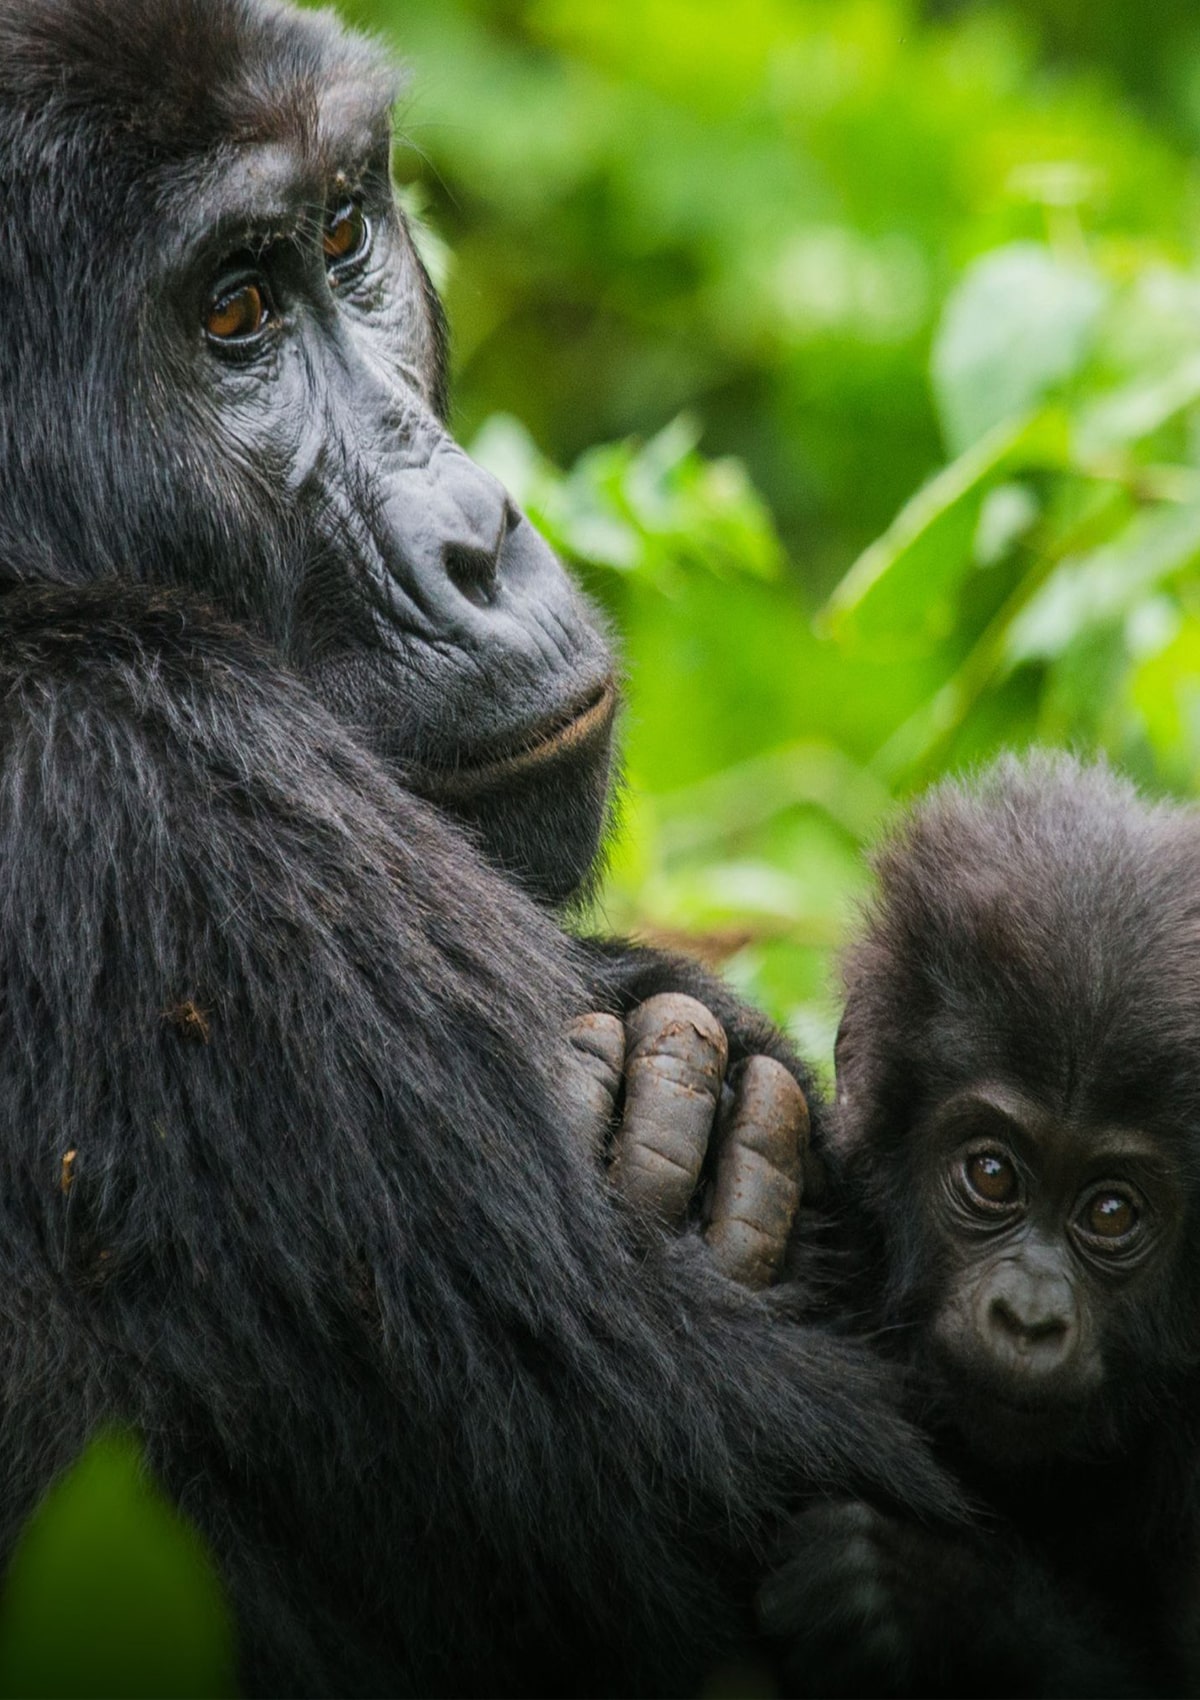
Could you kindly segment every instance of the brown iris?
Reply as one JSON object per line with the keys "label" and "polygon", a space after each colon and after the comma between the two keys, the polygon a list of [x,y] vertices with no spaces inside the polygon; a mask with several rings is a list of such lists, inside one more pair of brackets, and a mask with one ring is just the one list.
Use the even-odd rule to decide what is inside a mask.
{"label": "brown iris", "polygon": [[216,298],[209,306],[205,322],[206,334],[219,341],[234,341],[253,337],[261,331],[268,317],[268,310],[263,288],[251,281],[246,281]]}
{"label": "brown iris", "polygon": [[1019,1180],[1014,1166],[1010,1160],[1000,1153],[988,1151],[974,1154],[967,1159],[962,1170],[969,1190],[984,1203],[1000,1205],[1014,1202],[1019,1193]]}
{"label": "brown iris", "polygon": [[348,201],[337,208],[327,220],[323,234],[323,249],[327,260],[334,269],[361,256],[367,244],[369,229],[366,217],[360,205],[354,201]]}
{"label": "brown iris", "polygon": [[1137,1224],[1139,1215],[1136,1205],[1126,1194],[1116,1191],[1106,1191],[1097,1194],[1089,1201],[1084,1212],[1083,1223],[1087,1232],[1100,1239],[1115,1240],[1123,1238],[1131,1232]]}

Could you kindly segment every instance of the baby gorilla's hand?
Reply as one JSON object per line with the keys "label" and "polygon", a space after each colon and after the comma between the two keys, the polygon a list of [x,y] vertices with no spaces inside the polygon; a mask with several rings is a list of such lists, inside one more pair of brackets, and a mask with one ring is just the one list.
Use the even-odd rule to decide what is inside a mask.
{"label": "baby gorilla's hand", "polygon": [[783,1672],[789,1693],[809,1694],[808,1672],[819,1670],[821,1692],[870,1695],[905,1692],[912,1666],[911,1615],[905,1595],[920,1579],[905,1574],[906,1528],[861,1502],[846,1501],[821,1503],[800,1515],[792,1526],[785,1559],[763,1585],[758,1600],[761,1624],[769,1636],[781,1642]]}
{"label": "baby gorilla's hand", "polygon": [[573,1023],[571,1037],[584,1062],[587,1079],[584,1125],[598,1157],[608,1161],[611,1183],[631,1207],[675,1229],[697,1214],[713,1256],[729,1278],[756,1289],[770,1284],[778,1272],[800,1197],[803,1160],[808,1136],[808,1109],[801,1087],[782,1064],[764,1055],[751,1056],[727,1079],[728,1045],[723,1027],[704,1005],[684,994],[661,993],[636,1006],[624,1022],[612,1015],[590,1014]]}
{"label": "baby gorilla's hand", "polygon": [[[758,1610],[762,1629],[779,1644],[781,1675],[788,1695],[861,1696],[1126,1692],[1121,1686],[1106,1687],[1102,1665],[1051,1656],[1044,1687],[1039,1680],[1040,1658],[1027,1622],[1037,1623],[1043,1588],[1034,1580],[1030,1612],[1024,1612],[1021,1588],[1013,1586],[1003,1545],[973,1530],[922,1526],[852,1499],[815,1504],[795,1518],[785,1540],[782,1560],[759,1589]],[[997,1600],[1006,1603],[1000,1642],[980,1628]],[[1060,1687],[1049,1674],[1060,1669],[1070,1672]]]}

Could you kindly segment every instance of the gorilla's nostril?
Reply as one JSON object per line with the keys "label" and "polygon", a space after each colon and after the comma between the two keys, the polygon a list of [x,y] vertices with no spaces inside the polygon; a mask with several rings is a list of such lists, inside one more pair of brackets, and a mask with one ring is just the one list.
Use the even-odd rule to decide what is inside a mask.
{"label": "gorilla's nostril", "polygon": [[1023,1315],[1004,1298],[996,1297],[990,1308],[990,1320],[994,1329],[1016,1343],[1027,1346],[1060,1343],[1068,1332],[1068,1323],[1061,1315],[1053,1314]]}
{"label": "gorilla's nostril", "polygon": [[492,553],[484,549],[455,544],[448,544],[443,547],[442,555],[445,572],[460,594],[477,606],[487,606],[495,595],[499,551]]}

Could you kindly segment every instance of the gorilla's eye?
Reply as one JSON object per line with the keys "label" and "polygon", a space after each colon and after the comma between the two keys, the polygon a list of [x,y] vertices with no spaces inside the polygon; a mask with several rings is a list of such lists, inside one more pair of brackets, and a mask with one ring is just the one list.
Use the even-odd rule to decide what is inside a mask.
{"label": "gorilla's eye", "polygon": [[210,301],[205,315],[205,331],[210,338],[220,343],[244,343],[258,336],[267,325],[271,312],[265,289],[259,282],[243,278],[231,287],[219,289]]}
{"label": "gorilla's eye", "polygon": [[1139,1206],[1127,1192],[1113,1188],[1104,1188],[1091,1196],[1084,1206],[1079,1219],[1080,1228],[1091,1239],[1112,1243],[1125,1240],[1137,1228],[1140,1218]]}
{"label": "gorilla's eye", "polygon": [[370,244],[370,224],[360,204],[353,200],[348,200],[337,207],[328,217],[324,228],[322,242],[329,271],[336,280],[365,258]]}
{"label": "gorilla's eye", "polygon": [[1020,1182],[1014,1165],[1008,1157],[997,1151],[981,1151],[968,1156],[962,1166],[962,1175],[968,1191],[977,1200],[987,1205],[1008,1205],[1017,1201],[1020,1191]]}

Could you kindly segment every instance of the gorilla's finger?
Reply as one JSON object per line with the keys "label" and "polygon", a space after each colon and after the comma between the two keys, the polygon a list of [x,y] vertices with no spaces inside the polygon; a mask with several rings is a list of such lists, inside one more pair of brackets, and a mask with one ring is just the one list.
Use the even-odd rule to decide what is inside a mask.
{"label": "gorilla's finger", "polygon": [[723,1027],[704,1005],[683,994],[659,994],[645,1001],[626,1019],[626,1093],[623,1123],[618,1135],[610,1177],[628,1202],[674,1226],[683,1220],[696,1188],[708,1146],[727,1061],[728,1047]]}
{"label": "gorilla's finger", "polygon": [[801,1197],[804,1153],[809,1133],[808,1105],[799,1084],[782,1064],[763,1054],[748,1058],[737,1081],[731,1108],[721,1117],[721,1148],[717,1159],[709,1225],[704,1233],[715,1259],[729,1278],[756,1289],[770,1284],[778,1272]]}
{"label": "gorilla's finger", "polygon": [[576,1130],[598,1161],[602,1160],[613,1119],[625,1063],[625,1032],[620,1017],[593,1011],[577,1018],[568,1026],[568,1035],[580,1065],[573,1091],[572,1113],[577,1119]]}

